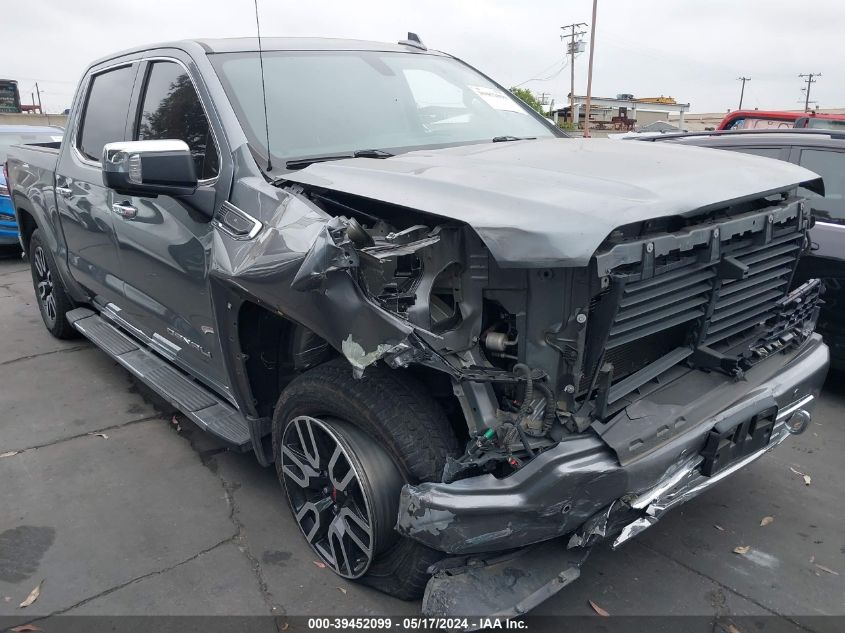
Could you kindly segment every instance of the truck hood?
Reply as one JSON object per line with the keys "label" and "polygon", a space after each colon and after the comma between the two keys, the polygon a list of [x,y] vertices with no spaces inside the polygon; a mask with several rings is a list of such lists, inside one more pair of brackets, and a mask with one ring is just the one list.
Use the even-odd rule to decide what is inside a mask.
{"label": "truck hood", "polygon": [[505,267],[584,266],[611,231],[622,225],[666,216],[690,215],[806,183],[816,187],[819,176],[805,169],[773,159],[694,147],[597,139],[545,139],[483,144],[411,152],[387,159],[358,158],[319,163],[285,176],[286,180],[395,204],[467,223],[477,232],[499,264]]}

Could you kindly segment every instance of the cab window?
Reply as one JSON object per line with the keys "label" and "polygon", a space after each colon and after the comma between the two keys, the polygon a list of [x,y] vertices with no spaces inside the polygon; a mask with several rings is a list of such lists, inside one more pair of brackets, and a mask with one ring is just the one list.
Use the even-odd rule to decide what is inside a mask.
{"label": "cab window", "polygon": [[124,140],[127,115],[136,70],[134,66],[125,66],[94,75],[92,78],[80,126],[77,148],[88,159],[99,162],[105,144]]}
{"label": "cab window", "polygon": [[179,139],[184,141],[189,147],[195,163],[198,178],[204,180],[216,177],[219,172],[219,160],[209,123],[192,82],[184,68],[175,62],[161,61],[152,63],[149,67],[136,128],[135,140]]}

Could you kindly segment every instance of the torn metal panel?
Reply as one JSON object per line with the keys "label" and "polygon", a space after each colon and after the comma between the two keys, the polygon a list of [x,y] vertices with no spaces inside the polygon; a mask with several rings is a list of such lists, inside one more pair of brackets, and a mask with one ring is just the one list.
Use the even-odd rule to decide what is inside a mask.
{"label": "torn metal panel", "polygon": [[483,618],[513,618],[523,615],[579,578],[581,566],[585,561],[590,551],[578,552],[567,551],[564,545],[558,541],[551,542],[505,555],[462,559],[446,559],[435,566],[434,575],[427,585],[422,604],[422,614],[433,617],[473,617],[475,622],[481,622]]}
{"label": "torn metal panel", "polygon": [[320,288],[327,278],[329,273],[358,266],[359,261],[357,252],[345,236],[346,226],[340,218],[332,218],[323,228],[306,254],[290,285],[297,290],[314,290]]}
{"label": "torn metal panel", "polygon": [[382,358],[388,353],[400,351],[405,348],[400,345],[380,344],[372,351],[366,352],[360,343],[354,340],[351,333],[347,338],[343,340],[341,348],[343,354],[354,368],[358,370],[363,370],[368,366]]}

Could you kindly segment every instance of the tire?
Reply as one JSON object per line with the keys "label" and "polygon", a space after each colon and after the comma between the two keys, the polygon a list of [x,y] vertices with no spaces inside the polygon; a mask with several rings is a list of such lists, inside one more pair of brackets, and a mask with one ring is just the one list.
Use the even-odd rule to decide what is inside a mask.
{"label": "tire", "polygon": [[[398,478],[395,482],[386,474],[368,482],[375,488],[372,494],[381,497],[389,520],[367,570],[355,579],[400,599],[411,600],[421,596],[429,577],[426,570],[445,555],[410,539],[401,537],[393,530],[397,514],[399,492],[402,484],[441,480],[446,457],[458,454],[458,443],[451,426],[440,407],[410,375],[378,366],[369,366],[361,379],[354,379],[351,365],[341,357],[308,371],[293,380],[281,394],[273,417],[273,445],[277,474],[286,491],[296,521],[295,501],[290,490],[289,467],[287,477],[282,446],[293,437],[291,425],[304,416],[314,418],[330,426],[336,422],[338,435],[343,435],[345,425],[351,426],[394,463]],[[309,542],[319,556],[322,552]],[[304,535],[306,529],[297,521]],[[374,469],[364,465],[363,470]]]}
{"label": "tire", "polygon": [[52,254],[41,238],[40,230],[36,229],[31,236],[29,246],[29,259],[34,288],[42,319],[48,331],[55,337],[59,339],[72,339],[78,337],[78,333],[66,319],[66,314],[75,307],[68,294],[59,275],[55,273],[56,267]]}

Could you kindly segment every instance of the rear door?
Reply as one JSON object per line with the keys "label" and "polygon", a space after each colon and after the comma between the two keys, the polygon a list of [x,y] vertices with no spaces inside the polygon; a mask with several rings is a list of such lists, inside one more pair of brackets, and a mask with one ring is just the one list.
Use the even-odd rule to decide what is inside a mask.
{"label": "rear door", "polygon": [[72,276],[90,292],[93,298],[100,304],[121,303],[122,288],[118,278],[119,268],[116,239],[114,231],[113,192],[103,186],[100,162],[103,146],[107,143],[125,140],[127,119],[138,63],[128,63],[93,72],[87,79],[83,88],[84,99],[77,106],[76,127],[63,143],[56,172],[57,205],[68,250],[68,261]]}
{"label": "rear door", "polygon": [[200,183],[198,190],[189,200],[162,195],[156,197],[118,196],[117,202],[130,212],[114,219],[119,249],[125,298],[121,317],[144,334],[155,349],[223,395],[228,396],[229,390],[217,335],[208,282],[213,234],[210,218],[214,210],[228,195],[231,172],[221,178],[220,148],[186,63],[173,57],[146,60],[140,69],[131,125],[127,135],[132,140],[177,139],[185,141],[191,149]]}

